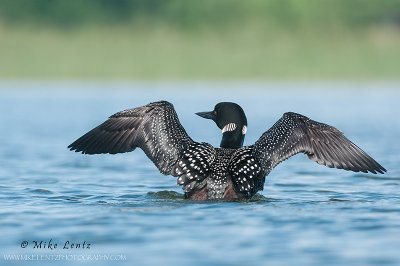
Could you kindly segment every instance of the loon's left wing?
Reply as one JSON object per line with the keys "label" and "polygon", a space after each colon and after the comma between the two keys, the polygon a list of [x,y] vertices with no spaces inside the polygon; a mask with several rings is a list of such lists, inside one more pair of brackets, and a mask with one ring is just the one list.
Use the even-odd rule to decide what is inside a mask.
{"label": "loon's left wing", "polygon": [[269,130],[265,132],[255,144],[251,146],[257,159],[261,163],[265,176],[277,165],[281,162],[298,153],[304,153],[312,160],[322,165],[332,168],[332,167],[359,172],[384,173],[385,169],[366,153],[348,139],[336,128],[325,124],[314,121],[302,115],[290,112],[287,112]]}
{"label": "loon's left wing", "polygon": [[159,101],[143,106],[122,111],[111,116],[103,123],[87,133],[68,146],[72,150],[86,154],[95,154],[108,153],[113,154],[133,151],[137,147],[141,148],[163,174],[169,174],[177,176],[176,169],[176,165],[180,158],[189,145],[194,145],[195,143],[188,135],[180,123],[177,115],[172,104],[166,101]]}

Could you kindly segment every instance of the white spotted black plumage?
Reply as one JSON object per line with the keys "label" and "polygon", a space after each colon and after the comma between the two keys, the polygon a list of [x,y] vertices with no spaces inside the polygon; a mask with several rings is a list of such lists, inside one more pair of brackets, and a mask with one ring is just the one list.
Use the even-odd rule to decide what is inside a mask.
{"label": "white spotted black plumage", "polygon": [[188,193],[196,189],[200,189],[206,184],[202,181],[210,175],[211,165],[213,165],[216,155],[215,149],[209,144],[205,143],[198,143],[194,142],[189,145],[180,155],[178,160],[175,164],[174,169],[172,175],[178,176],[177,180],[177,184],[183,186],[184,192]]}
{"label": "white spotted black plumage", "polygon": [[262,170],[261,165],[258,161],[258,159],[254,156],[254,152],[252,148],[247,146],[239,149],[234,153],[229,163],[228,170],[233,182],[237,192],[244,196],[242,197],[250,198],[259,191],[263,190],[263,186],[265,181],[265,176]]}
{"label": "white spotted black plumage", "polygon": [[[163,174],[176,176],[178,185],[183,186],[186,197],[198,199],[250,198],[258,191],[263,189],[266,175],[279,163],[298,153],[305,153],[310,159],[326,166],[355,171],[382,173],[386,170],[366,153],[349,140],[338,130],[331,126],[314,121],[304,116],[294,113],[285,113],[270,129],[266,131],[254,145],[242,147],[243,140],[247,129],[247,120],[241,107],[236,104],[227,102],[217,104],[213,112],[204,112],[198,114],[209,119],[213,119],[220,128],[224,130],[220,148],[214,148],[210,144],[194,142],[188,135],[180,123],[172,104],[165,101],[160,101],[116,113],[103,123],[87,133],[68,146],[72,150],[88,154],[110,153],[112,154],[132,151],[137,147],[141,148]],[[218,121],[218,115],[224,118]]]}
{"label": "white spotted black plumage", "polygon": [[225,191],[228,186],[230,177],[228,173],[228,164],[230,160],[232,155],[236,151],[232,149],[218,148],[216,151],[216,157],[211,169],[211,173],[212,173],[211,177],[207,181],[207,198],[212,199],[220,199],[224,198]]}

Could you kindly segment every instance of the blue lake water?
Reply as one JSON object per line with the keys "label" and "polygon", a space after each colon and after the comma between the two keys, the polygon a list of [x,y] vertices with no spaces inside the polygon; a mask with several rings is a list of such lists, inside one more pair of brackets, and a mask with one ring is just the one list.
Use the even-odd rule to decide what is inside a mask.
{"label": "blue lake water", "polygon": [[[0,265],[7,265],[81,265],[340,265],[400,265],[400,84],[361,84],[227,83],[164,83],[24,82],[3,82],[0,87]],[[255,200],[248,202],[193,202],[184,200],[174,177],[161,175],[140,149],[128,154],[88,156],[72,152],[66,148],[70,143],[117,111],[163,99],[173,103],[184,127],[194,140],[206,141],[218,147],[221,135],[220,130],[210,121],[196,116],[194,112],[211,110],[218,101],[235,101],[245,110],[249,124],[245,144],[251,144],[286,111],[294,111],[337,127],[350,139],[372,156],[389,171],[383,175],[356,173],[323,167],[309,160],[303,155],[298,155],[277,166],[266,179],[264,189]],[[35,242],[42,243],[41,248],[34,248]]]}

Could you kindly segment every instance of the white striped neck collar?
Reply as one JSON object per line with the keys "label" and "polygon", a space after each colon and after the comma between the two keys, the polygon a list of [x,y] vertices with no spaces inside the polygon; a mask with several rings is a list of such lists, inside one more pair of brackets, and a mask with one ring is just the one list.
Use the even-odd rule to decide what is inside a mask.
{"label": "white striped neck collar", "polygon": [[[237,125],[234,123],[229,123],[225,125],[222,130],[222,133],[233,131],[237,128]],[[242,134],[245,135],[247,131],[247,127],[245,124],[242,128]]]}

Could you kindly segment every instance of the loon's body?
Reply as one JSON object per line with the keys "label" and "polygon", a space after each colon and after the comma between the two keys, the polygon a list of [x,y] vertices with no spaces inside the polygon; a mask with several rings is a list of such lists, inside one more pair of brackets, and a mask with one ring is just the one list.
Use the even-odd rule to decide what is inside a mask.
{"label": "loon's body", "polygon": [[211,144],[195,142],[188,135],[180,123],[172,104],[165,101],[160,101],[143,106],[122,111],[113,115],[102,124],[87,133],[70,145],[69,149],[88,154],[108,153],[112,154],[132,151],[139,146],[163,174],[177,177],[177,184],[183,186],[186,198],[196,200],[250,198],[263,188],[265,177],[279,163],[298,153],[305,153],[312,160],[325,166],[360,172],[382,173],[386,170],[378,163],[348,139],[338,130],[331,126],[311,120],[304,116],[294,113],[286,113],[251,146],[242,146],[247,129],[247,119],[241,107],[234,103],[225,102],[217,104],[213,111],[197,113],[201,117],[213,120],[222,131],[223,135],[219,148],[214,148]]}

